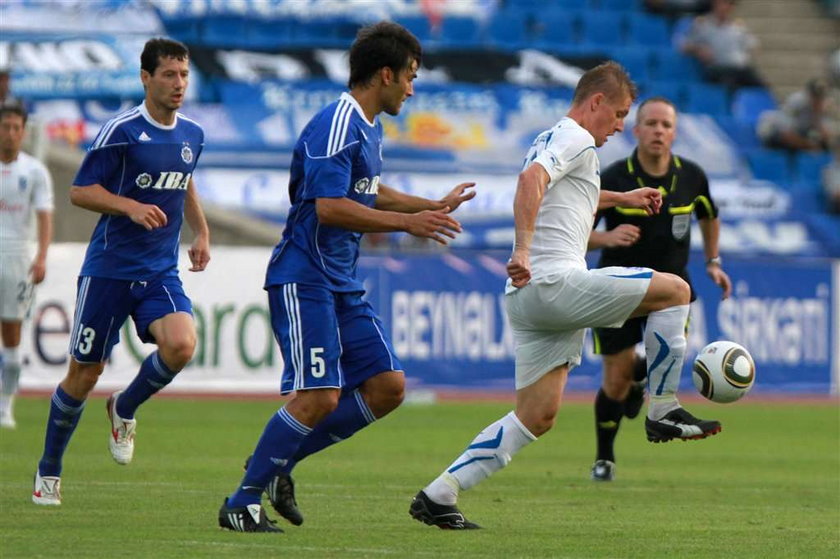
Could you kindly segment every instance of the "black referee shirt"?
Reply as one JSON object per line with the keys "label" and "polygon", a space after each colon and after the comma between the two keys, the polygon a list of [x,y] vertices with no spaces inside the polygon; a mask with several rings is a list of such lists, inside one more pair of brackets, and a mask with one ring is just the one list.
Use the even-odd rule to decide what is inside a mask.
{"label": "black referee shirt", "polygon": [[[639,226],[641,232],[640,239],[631,247],[603,248],[598,266],[648,267],[658,271],[677,274],[691,284],[686,268],[688,260],[690,245],[691,213],[695,214],[700,219],[717,217],[718,210],[710,194],[707,177],[702,169],[692,161],[672,155],[669,171],[663,177],[652,177],[643,170],[635,150],[630,157],[614,162],[601,173],[601,188],[605,190],[624,192],[643,187],[658,188],[663,195],[663,203],[659,214],[647,216],[643,210],[631,208],[615,207],[599,211],[595,223],[604,217],[608,231],[623,223]],[[691,300],[696,299],[693,286]]]}

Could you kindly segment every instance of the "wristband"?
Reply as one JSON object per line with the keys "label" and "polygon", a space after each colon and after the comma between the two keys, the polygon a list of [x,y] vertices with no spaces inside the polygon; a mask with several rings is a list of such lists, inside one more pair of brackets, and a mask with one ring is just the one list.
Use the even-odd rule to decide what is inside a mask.
{"label": "wristband", "polygon": [[722,267],[722,259],[718,256],[714,256],[716,257],[709,258],[706,262],[706,266],[715,265],[719,267]]}

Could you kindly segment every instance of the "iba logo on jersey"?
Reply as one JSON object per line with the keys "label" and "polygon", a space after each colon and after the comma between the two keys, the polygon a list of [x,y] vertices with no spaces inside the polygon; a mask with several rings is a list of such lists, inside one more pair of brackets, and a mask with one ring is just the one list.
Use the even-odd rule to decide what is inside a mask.
{"label": "iba logo on jersey", "polygon": [[188,186],[191,177],[191,173],[183,174],[185,173],[170,171],[165,171],[160,173],[156,181],[149,173],[143,173],[137,176],[135,183],[139,188],[144,189],[151,188],[157,190],[186,190]]}

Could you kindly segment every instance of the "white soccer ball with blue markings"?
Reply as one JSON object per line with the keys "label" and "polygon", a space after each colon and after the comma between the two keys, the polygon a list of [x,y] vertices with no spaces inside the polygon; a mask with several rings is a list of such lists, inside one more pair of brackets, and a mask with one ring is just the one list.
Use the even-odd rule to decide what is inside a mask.
{"label": "white soccer ball with blue markings", "polygon": [[702,396],[710,400],[719,403],[728,403],[733,402],[741,398],[750,391],[754,383],[755,377],[755,364],[750,354],[742,345],[729,341],[716,341],[709,344],[700,351],[695,359],[692,369],[692,378],[695,386]]}

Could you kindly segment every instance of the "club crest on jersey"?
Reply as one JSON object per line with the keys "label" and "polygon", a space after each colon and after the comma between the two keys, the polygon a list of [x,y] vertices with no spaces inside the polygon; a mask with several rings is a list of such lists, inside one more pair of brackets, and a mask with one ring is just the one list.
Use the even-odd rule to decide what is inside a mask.
{"label": "club crest on jersey", "polygon": [[18,186],[20,191],[25,191],[27,187],[27,181],[26,177],[22,176],[19,177]]}
{"label": "club crest on jersey", "polygon": [[141,189],[151,188],[155,190],[187,190],[191,177],[191,173],[183,173],[175,171],[162,171],[155,182],[153,176],[148,173],[143,173],[137,176],[135,183]]}
{"label": "club crest on jersey", "polygon": [[181,157],[183,161],[187,164],[191,163],[193,159],[193,154],[191,148],[187,145],[183,145],[181,152]]}
{"label": "club crest on jersey", "polygon": [[362,194],[370,194],[375,195],[377,194],[380,181],[380,176],[376,175],[372,180],[366,177],[360,179],[355,183],[354,188],[355,192]]}

